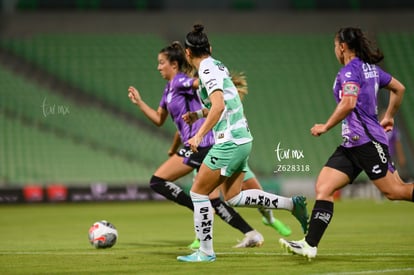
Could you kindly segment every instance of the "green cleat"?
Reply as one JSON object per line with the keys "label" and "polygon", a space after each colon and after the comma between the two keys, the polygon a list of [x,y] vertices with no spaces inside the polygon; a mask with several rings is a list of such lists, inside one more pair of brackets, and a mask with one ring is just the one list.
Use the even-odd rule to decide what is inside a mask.
{"label": "green cleat", "polygon": [[279,234],[283,236],[287,236],[291,235],[292,232],[290,228],[278,219],[274,219],[273,223],[269,223],[269,221],[264,217],[262,217],[262,221],[264,225],[269,226],[275,229]]}
{"label": "green cleat", "polygon": [[308,227],[308,221],[309,217],[306,206],[307,206],[306,198],[302,196],[293,196],[292,199],[294,206],[292,213],[295,217],[300,223],[304,233],[306,234]]}
{"label": "green cleat", "polygon": [[215,254],[211,255],[208,255],[203,252],[199,250],[198,250],[192,254],[185,256],[178,256],[177,259],[178,261],[183,262],[211,262],[215,261],[216,257]]}
{"label": "green cleat", "polygon": [[197,238],[187,247],[190,248],[190,249],[195,251],[198,250],[200,247],[200,242],[198,238]]}

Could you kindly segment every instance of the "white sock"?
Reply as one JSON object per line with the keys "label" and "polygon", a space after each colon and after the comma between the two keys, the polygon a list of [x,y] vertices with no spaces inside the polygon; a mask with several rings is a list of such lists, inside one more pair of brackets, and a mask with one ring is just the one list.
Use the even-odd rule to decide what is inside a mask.
{"label": "white sock", "polygon": [[228,199],[228,203],[233,206],[246,206],[250,207],[261,206],[265,208],[276,209],[285,209],[291,211],[293,210],[293,202],[291,198],[289,198],[269,193],[259,189],[250,189],[242,191],[237,195],[229,200]]}
{"label": "white sock", "polygon": [[190,190],[190,194],[194,207],[194,225],[197,236],[200,241],[200,250],[208,255],[214,255],[213,244],[213,230],[214,214],[212,206],[210,201],[208,195],[203,195],[195,193]]}

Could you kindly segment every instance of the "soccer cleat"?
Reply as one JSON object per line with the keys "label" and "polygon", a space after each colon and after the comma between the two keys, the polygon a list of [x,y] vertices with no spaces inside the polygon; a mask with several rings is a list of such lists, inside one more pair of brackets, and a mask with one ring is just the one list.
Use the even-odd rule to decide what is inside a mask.
{"label": "soccer cleat", "polygon": [[306,199],[305,197],[301,196],[293,196],[292,199],[294,206],[292,213],[295,217],[300,223],[304,233],[306,233],[308,228],[308,221],[309,217],[306,206],[307,206]]}
{"label": "soccer cleat", "polygon": [[191,250],[195,250],[194,251],[200,248],[200,242],[198,238],[197,238],[187,247],[190,248]]}
{"label": "soccer cleat", "polygon": [[281,238],[279,241],[280,245],[288,252],[306,257],[310,261],[311,259],[316,257],[317,253],[317,247],[313,247],[308,244],[305,239],[303,239],[299,241],[288,241],[284,239]]}
{"label": "soccer cleat", "polygon": [[260,233],[255,230],[253,230],[245,234],[245,238],[237,244],[234,248],[241,248],[254,247],[258,247],[262,246],[264,242],[264,238],[263,237]]}
{"label": "soccer cleat", "polygon": [[178,261],[183,262],[211,262],[215,261],[216,257],[215,254],[211,255],[208,255],[201,251],[202,250],[198,250],[193,253],[189,255],[185,256],[178,256],[177,259]]}
{"label": "soccer cleat", "polygon": [[282,222],[280,220],[276,219],[271,223],[264,217],[262,217],[262,220],[263,224],[271,227],[275,229],[280,235],[285,236],[289,236],[291,233],[292,232],[290,228]]}

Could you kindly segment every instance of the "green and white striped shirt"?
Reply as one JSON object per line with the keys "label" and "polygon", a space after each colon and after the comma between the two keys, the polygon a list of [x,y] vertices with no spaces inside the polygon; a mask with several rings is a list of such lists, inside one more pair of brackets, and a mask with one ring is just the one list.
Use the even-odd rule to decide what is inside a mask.
{"label": "green and white striped shirt", "polygon": [[209,57],[201,61],[198,73],[200,81],[199,90],[199,95],[202,102],[206,108],[211,109],[211,103],[209,99],[209,95],[216,90],[220,90],[223,92],[225,104],[225,108],[217,124],[213,128],[214,138],[216,144],[231,141],[237,144],[243,144],[252,141],[252,136],[248,127],[247,121],[244,115],[243,107],[237,89],[233,83],[228,69],[221,62],[210,57]]}

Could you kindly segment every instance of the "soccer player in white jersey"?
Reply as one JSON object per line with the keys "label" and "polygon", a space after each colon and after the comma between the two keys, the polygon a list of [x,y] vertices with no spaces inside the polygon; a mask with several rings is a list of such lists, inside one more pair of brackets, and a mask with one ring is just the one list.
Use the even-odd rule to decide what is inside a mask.
{"label": "soccer player in white jersey", "polygon": [[263,207],[271,209],[283,208],[291,209],[292,213],[300,222],[304,232],[308,231],[307,226],[308,215],[306,207],[306,199],[302,196],[296,196],[291,199],[272,194],[259,189],[252,189],[241,191],[243,179],[246,171],[248,158],[251,150],[253,138],[248,127],[239,95],[227,69],[222,63],[211,56],[209,41],[202,25],[197,24],[191,32],[187,34],[185,43],[187,59],[198,71],[200,90],[200,98],[209,111],[202,125],[192,138],[187,141],[191,149],[196,152],[199,144],[210,130],[213,130],[215,143],[206,156],[194,181],[190,193],[194,206],[194,226],[200,242],[200,248],[192,254],[177,257],[178,261],[189,262],[206,262],[215,261],[216,257],[213,247],[213,210],[208,196],[214,189],[220,185],[225,200],[232,206]]}

